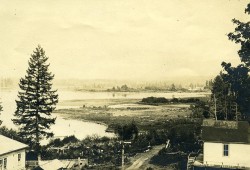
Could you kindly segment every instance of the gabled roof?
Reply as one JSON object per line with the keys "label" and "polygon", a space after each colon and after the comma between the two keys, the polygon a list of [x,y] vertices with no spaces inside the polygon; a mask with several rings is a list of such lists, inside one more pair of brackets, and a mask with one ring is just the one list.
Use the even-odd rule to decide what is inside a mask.
{"label": "gabled roof", "polygon": [[[43,161],[39,162],[40,165],[39,166],[41,169],[46,170],[57,170],[61,168],[66,168],[67,165],[61,161],[57,159],[53,159],[55,160]],[[68,162],[70,162],[69,160]]]}
{"label": "gabled roof", "polygon": [[4,154],[19,150],[21,149],[28,148],[28,145],[22,143],[15,140],[9,138],[2,135],[0,135],[0,155],[4,155]]}
{"label": "gabled roof", "polygon": [[68,168],[70,169],[71,168],[75,168],[73,167],[78,168],[74,166],[77,165],[78,165],[79,161],[80,161],[82,167],[83,166],[87,164],[87,160],[85,159],[70,159],[66,160],[68,159],[62,160],[55,159],[53,160],[42,160],[39,162],[39,166],[34,169],[39,170],[52,170]]}
{"label": "gabled roof", "polygon": [[202,138],[204,141],[211,142],[223,142],[227,143],[231,142],[238,143],[249,143],[250,145],[250,132],[249,123],[246,121],[233,121],[217,120],[217,121],[209,119],[205,119],[203,122],[202,133]]}

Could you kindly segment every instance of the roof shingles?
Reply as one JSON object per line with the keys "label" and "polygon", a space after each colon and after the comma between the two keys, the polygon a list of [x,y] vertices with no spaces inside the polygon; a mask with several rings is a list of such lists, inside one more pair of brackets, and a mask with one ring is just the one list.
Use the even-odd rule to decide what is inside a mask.
{"label": "roof shingles", "polygon": [[216,120],[218,121],[212,120],[204,120],[203,123],[202,134],[202,138],[204,141],[211,142],[225,142],[246,143],[250,143],[249,123],[246,121],[228,121]]}

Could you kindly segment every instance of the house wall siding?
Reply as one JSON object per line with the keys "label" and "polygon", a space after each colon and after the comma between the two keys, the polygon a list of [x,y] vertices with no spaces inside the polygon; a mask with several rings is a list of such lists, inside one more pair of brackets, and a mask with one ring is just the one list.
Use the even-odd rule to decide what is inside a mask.
{"label": "house wall siding", "polygon": [[[4,155],[2,155],[1,154],[0,159],[4,160],[4,158],[7,158],[7,165],[6,169],[9,170],[21,170],[25,169],[25,149],[22,149],[22,150],[11,152]],[[18,161],[18,156],[19,152],[21,155],[21,159],[22,160]],[[2,169],[1,168],[0,166],[0,170],[3,170],[4,170],[4,168],[2,164]]]}
{"label": "house wall siding", "polygon": [[249,158],[250,150],[250,144],[240,144],[230,143],[228,144],[229,148],[229,154],[228,156],[224,156],[223,153],[223,149],[224,143],[218,143],[208,142],[204,142],[204,164],[213,165],[223,165],[221,164],[228,166],[239,166],[250,167],[250,156]]}

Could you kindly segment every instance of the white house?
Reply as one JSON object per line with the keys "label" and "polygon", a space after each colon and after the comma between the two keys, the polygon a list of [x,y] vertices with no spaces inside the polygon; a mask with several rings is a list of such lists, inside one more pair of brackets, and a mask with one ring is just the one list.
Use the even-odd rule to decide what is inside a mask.
{"label": "white house", "polygon": [[25,169],[25,151],[28,147],[28,146],[22,143],[4,136],[2,135],[0,135],[0,170],[21,170]]}
{"label": "white house", "polygon": [[[203,157],[200,157],[204,160],[198,160],[193,164],[198,167],[212,167],[216,168],[216,167],[232,169],[239,168],[246,169],[250,169],[250,132],[249,123],[245,121],[226,121],[204,120],[202,130],[202,138],[204,142],[203,149]],[[202,169],[200,168],[194,168],[197,169]]]}

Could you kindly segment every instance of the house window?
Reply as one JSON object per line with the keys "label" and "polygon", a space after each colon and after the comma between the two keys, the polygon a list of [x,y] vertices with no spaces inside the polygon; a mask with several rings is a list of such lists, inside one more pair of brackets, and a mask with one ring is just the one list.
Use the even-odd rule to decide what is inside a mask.
{"label": "house window", "polygon": [[7,158],[4,158],[3,165],[4,169],[8,168],[7,167]]}
{"label": "house window", "polygon": [[21,153],[19,153],[18,156],[18,162],[22,161],[21,160]]}
{"label": "house window", "polygon": [[228,144],[224,144],[223,149],[223,154],[224,156],[228,156],[229,154],[229,148]]}
{"label": "house window", "polygon": [[3,162],[2,158],[1,160],[0,158],[0,170],[2,170]]}

